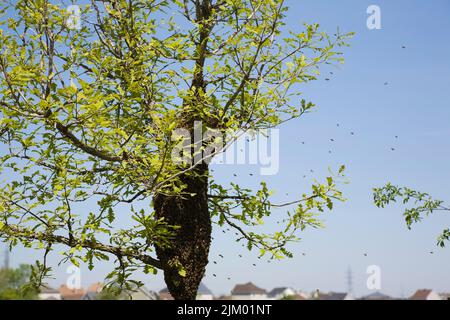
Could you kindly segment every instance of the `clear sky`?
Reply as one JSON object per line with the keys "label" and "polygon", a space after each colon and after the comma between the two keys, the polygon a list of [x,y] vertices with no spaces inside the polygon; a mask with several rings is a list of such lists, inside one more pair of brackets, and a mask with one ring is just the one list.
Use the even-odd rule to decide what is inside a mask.
{"label": "clear sky", "polygon": [[[256,253],[247,253],[228,235],[216,229],[205,283],[215,294],[228,293],[235,284],[250,281],[269,290],[277,286],[289,286],[307,291],[322,290],[346,291],[346,269],[352,268],[354,293],[358,295],[371,292],[366,288],[366,268],[370,265],[381,266],[382,292],[397,296],[409,296],[416,288],[432,288],[439,292],[450,291],[450,248],[438,249],[435,245],[437,236],[450,222],[448,214],[436,213],[408,231],[403,220],[401,207],[376,208],[372,201],[372,188],[390,182],[426,191],[438,198],[450,201],[449,187],[450,175],[450,0],[421,1],[417,0],[384,1],[380,0],[287,0],[290,9],[286,27],[299,31],[302,22],[318,22],[325,31],[333,34],[337,26],[344,32],[355,31],[356,35],[351,42],[351,48],[345,50],[346,64],[337,68],[325,69],[322,79],[301,88],[305,98],[317,104],[318,110],[302,118],[283,125],[280,129],[280,173],[270,177],[259,177],[257,166],[217,166],[215,172],[217,181],[229,182],[233,172],[237,174],[236,182],[255,187],[264,178],[276,192],[278,201],[293,199],[309,188],[314,179],[323,179],[328,173],[328,166],[336,169],[342,164],[346,165],[349,184],[342,187],[348,201],[324,216],[326,229],[305,231],[300,242],[289,247],[296,254],[293,259],[268,264],[256,258]],[[382,30],[368,30],[366,26],[367,7],[372,4],[380,5],[382,24]],[[101,280],[107,269],[102,265],[94,271],[81,270],[83,286]],[[14,265],[34,260],[33,252],[17,249],[12,253],[11,260]],[[164,286],[161,276],[153,277],[137,275],[150,289],[159,290]],[[67,278],[64,267],[54,266],[56,279],[50,283],[57,286]],[[332,81],[324,81],[328,76]]]}

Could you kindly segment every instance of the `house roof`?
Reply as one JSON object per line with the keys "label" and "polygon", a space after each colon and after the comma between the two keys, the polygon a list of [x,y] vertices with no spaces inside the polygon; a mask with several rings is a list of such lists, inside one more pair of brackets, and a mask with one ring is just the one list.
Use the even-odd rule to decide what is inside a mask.
{"label": "house roof", "polygon": [[66,285],[62,285],[59,289],[59,293],[60,293],[63,300],[81,300],[84,296],[85,294],[85,290],[81,288],[79,289],[74,289],[70,288]]}
{"label": "house roof", "polygon": [[87,292],[93,292],[97,293],[101,292],[101,291],[103,288],[103,284],[99,282],[97,282],[92,284],[88,287]]}
{"label": "house roof", "polygon": [[419,289],[421,290],[417,290],[410,299],[413,300],[425,300],[432,291],[433,290],[427,289]]}
{"label": "house roof", "polygon": [[232,291],[231,290],[232,295],[242,295],[261,294],[265,294],[268,292],[267,291],[263,289],[258,287],[249,281],[248,283],[244,284],[237,284]]}
{"label": "house roof", "polygon": [[345,293],[329,292],[331,293],[325,294],[319,294],[319,300],[344,300],[347,296],[349,294]]}
{"label": "house roof", "polygon": [[390,300],[393,298],[389,296],[377,291],[361,298],[363,300]]}

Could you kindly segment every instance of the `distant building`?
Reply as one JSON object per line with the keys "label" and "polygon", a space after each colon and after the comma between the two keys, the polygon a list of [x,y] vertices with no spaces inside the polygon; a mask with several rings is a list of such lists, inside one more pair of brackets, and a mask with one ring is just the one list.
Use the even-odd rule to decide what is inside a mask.
{"label": "distant building", "polygon": [[387,295],[383,294],[380,292],[375,292],[361,298],[361,300],[392,300],[395,299]]}
{"label": "distant building", "polygon": [[420,289],[422,290],[417,290],[410,298],[410,300],[442,300],[441,296],[432,290],[430,289]]}
{"label": "distant building", "polygon": [[240,284],[236,285],[232,291],[231,290],[232,300],[264,300],[268,299],[266,290],[263,289],[258,287],[249,281],[248,283],[244,284]]}
{"label": "distant building", "polygon": [[39,291],[39,292],[38,296],[40,300],[61,300],[61,295],[59,291],[53,288],[47,287],[41,287]]}
{"label": "distant building", "polygon": [[59,292],[62,300],[82,300],[86,293],[84,289],[80,288],[79,289],[73,288],[73,289],[68,287],[67,285],[63,285],[59,288]]}
{"label": "distant building", "polygon": [[83,297],[82,300],[97,300],[99,295],[100,294],[102,290],[104,285],[102,283],[98,282],[93,284],[92,284],[88,287],[87,291]]}
{"label": "distant building", "polygon": [[[124,290],[117,296],[113,299],[124,300],[158,300],[159,298],[157,293],[149,290],[143,286],[139,287],[136,285],[134,289]],[[102,296],[102,292],[104,285],[101,283],[94,283],[88,287],[87,293],[83,296],[82,300],[91,300],[108,299],[108,297]]]}
{"label": "distant building", "polygon": [[213,298],[215,299],[213,300],[232,300],[232,296],[226,295],[222,295],[218,297]]}
{"label": "distant building", "polygon": [[99,282],[97,282],[92,284],[88,287],[87,292],[91,292],[100,293],[102,290],[104,286],[103,283]]}
{"label": "distant building", "polygon": [[202,283],[200,283],[199,288],[197,292],[197,300],[213,300],[214,298],[214,296],[210,289],[205,285]]}
{"label": "distant building", "polygon": [[174,300],[174,299],[171,295],[167,287],[159,291],[159,299],[162,300]]}
{"label": "distant building", "polygon": [[353,296],[352,295],[348,293],[343,293],[331,292],[329,293],[319,293],[318,296],[318,300],[355,300]]}
{"label": "distant building", "polygon": [[295,296],[296,295],[296,291],[294,289],[287,287],[277,287],[279,288],[275,288],[268,293],[268,298],[270,299],[279,300],[285,297],[291,296]]}
{"label": "distant building", "polygon": [[450,300],[450,293],[439,293],[439,296],[444,300]]}

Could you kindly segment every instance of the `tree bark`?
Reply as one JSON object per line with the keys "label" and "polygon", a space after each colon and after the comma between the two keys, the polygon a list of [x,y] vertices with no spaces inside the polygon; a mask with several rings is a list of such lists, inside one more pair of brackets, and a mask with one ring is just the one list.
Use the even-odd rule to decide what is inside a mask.
{"label": "tree bark", "polygon": [[[171,243],[170,247],[162,247],[156,246],[156,254],[164,266],[164,276],[169,292],[175,300],[196,300],[197,291],[205,272],[205,268],[208,263],[208,258],[211,240],[211,218],[209,213],[207,193],[208,189],[208,165],[203,162],[187,174],[181,176],[180,181],[188,187],[182,192],[188,194],[183,196],[175,195],[156,194],[154,198],[154,206],[156,218],[163,218],[168,225],[179,226],[175,238]],[[196,21],[199,25],[199,37],[196,50],[197,58],[195,62],[194,72],[191,89],[195,88],[194,97],[199,98],[199,105],[190,101],[183,101],[184,112],[181,117],[183,123],[178,127],[190,128],[193,134],[195,119],[204,120],[200,117],[196,117],[197,113],[202,114],[199,110],[203,110],[202,100],[200,92],[206,92],[206,85],[203,72],[206,56],[209,35],[213,27],[209,21],[212,12],[211,0],[195,1]],[[179,274],[178,266],[182,266],[186,273],[184,277]],[[203,141],[195,141],[194,146],[201,142]]]}
{"label": "tree bark", "polygon": [[[208,186],[208,180],[207,176],[208,170],[206,165],[200,165],[187,175],[183,175],[180,180],[188,187],[184,192],[195,194],[194,196],[186,195],[171,195],[157,194],[153,202],[156,218],[162,218],[170,225],[179,226],[174,239],[169,247],[162,247],[156,246],[156,251],[158,258],[164,266],[164,278],[170,293],[175,300],[195,300],[198,288],[205,272],[205,268],[208,263],[208,257],[211,239],[211,218],[209,213],[207,196]],[[179,274],[179,265],[187,272],[184,277]]]}

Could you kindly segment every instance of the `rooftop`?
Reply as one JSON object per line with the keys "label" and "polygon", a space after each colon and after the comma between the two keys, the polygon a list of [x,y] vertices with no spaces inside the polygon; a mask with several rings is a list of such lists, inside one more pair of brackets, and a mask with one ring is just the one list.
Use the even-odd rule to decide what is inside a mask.
{"label": "rooftop", "polygon": [[267,294],[266,290],[263,289],[258,287],[249,281],[248,283],[244,284],[240,284],[236,285],[232,291],[231,290],[232,295],[243,295],[262,294]]}
{"label": "rooftop", "polygon": [[432,291],[433,290],[427,289],[419,289],[421,290],[417,290],[410,299],[413,300],[425,300]]}

